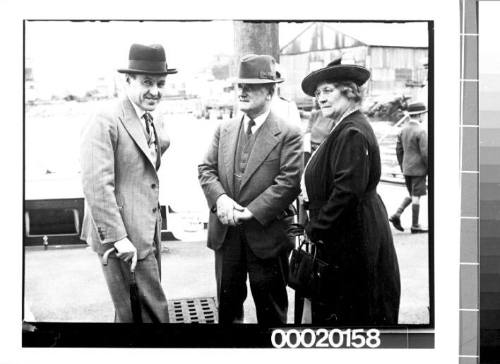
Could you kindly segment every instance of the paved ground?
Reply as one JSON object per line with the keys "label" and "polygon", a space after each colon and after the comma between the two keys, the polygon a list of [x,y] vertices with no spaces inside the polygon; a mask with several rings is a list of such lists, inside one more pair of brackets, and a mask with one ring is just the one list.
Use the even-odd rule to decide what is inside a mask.
{"label": "paved ground", "polygon": [[[88,248],[83,247],[61,248],[52,247],[46,250],[37,247],[25,249],[25,316],[27,320],[74,322],[113,322],[113,309],[96,255]],[[214,297],[216,291],[212,251],[205,247],[205,233],[199,224],[193,224],[191,217],[170,215],[170,222],[177,227],[174,232],[181,241],[163,243],[169,250],[162,253],[163,277],[162,283],[169,299],[197,297]],[[415,235],[393,231],[401,271],[402,291],[399,323],[428,323],[428,234]],[[378,189],[390,213],[395,210],[406,192],[400,185],[381,184]],[[246,322],[255,322],[255,313],[251,298],[245,302]],[[289,290],[290,301],[289,322],[293,320],[293,291]],[[402,222],[403,226],[409,226],[411,214],[409,210],[403,215]],[[427,204],[425,198],[422,205],[423,214],[422,223],[427,226],[426,219]]]}

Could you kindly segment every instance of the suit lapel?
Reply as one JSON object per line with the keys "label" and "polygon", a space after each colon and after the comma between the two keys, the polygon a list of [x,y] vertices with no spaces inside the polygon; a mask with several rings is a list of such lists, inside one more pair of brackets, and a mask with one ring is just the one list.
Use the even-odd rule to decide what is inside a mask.
{"label": "suit lapel", "polygon": [[158,171],[161,164],[161,148],[160,143],[161,143],[157,133],[156,128],[153,121],[151,125],[152,125],[153,130],[156,142],[156,166],[155,166]]}
{"label": "suit lapel", "polygon": [[245,185],[263,162],[279,141],[279,139],[275,136],[281,133],[274,118],[272,112],[271,112],[259,131],[254,145],[250,154],[247,166],[243,175],[240,190],[242,190]]}
{"label": "suit lapel", "polygon": [[151,165],[156,169],[150,158],[148,157],[149,153],[149,149],[144,132],[137,114],[130,101],[126,96],[122,102],[123,109],[124,111],[123,124],[125,128]]}
{"label": "suit lapel", "polygon": [[243,121],[243,116],[239,121],[235,120],[232,122],[228,123],[221,136],[221,141],[224,165],[225,172],[226,182],[231,194],[231,197],[235,195],[233,179],[233,176],[235,168],[234,163],[237,144],[239,136],[240,125]]}

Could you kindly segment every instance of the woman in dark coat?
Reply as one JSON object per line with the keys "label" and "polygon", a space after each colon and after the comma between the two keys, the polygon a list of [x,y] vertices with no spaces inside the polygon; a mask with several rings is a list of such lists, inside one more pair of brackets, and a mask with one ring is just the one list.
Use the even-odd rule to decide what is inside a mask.
{"label": "woman in dark coat", "polygon": [[381,167],[379,147],[372,128],[367,119],[359,110],[362,99],[361,87],[371,75],[367,69],[354,65],[342,65],[338,59],[326,67],[308,75],[302,82],[302,88],[306,94],[316,97],[324,116],[332,118],[335,122],[333,129],[311,158],[304,172],[305,196],[310,219],[305,231],[312,241],[322,241],[318,249],[318,257],[329,263],[332,269],[326,280],[328,288],[320,298],[312,300],[312,323],[338,325],[397,325],[400,299],[400,280],[398,263],[385,207],[376,189],[380,179]]}

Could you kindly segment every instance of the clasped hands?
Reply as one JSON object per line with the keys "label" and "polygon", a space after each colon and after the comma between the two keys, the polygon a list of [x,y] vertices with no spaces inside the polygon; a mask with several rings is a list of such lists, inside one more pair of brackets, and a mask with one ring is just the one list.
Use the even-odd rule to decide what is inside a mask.
{"label": "clasped hands", "polygon": [[225,194],[218,197],[216,204],[217,208],[217,216],[220,222],[225,225],[234,226],[241,224],[244,221],[250,220],[253,216],[252,212],[248,208],[244,207],[235,202],[235,201]]}

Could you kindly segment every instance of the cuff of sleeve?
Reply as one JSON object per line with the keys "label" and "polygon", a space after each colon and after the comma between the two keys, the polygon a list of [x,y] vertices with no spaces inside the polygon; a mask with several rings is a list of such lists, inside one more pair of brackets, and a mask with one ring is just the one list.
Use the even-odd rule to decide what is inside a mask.
{"label": "cuff of sleeve", "polygon": [[226,194],[226,192],[222,186],[218,185],[212,187],[207,195],[210,197],[209,206],[211,206],[211,209],[214,209],[216,206],[217,200],[221,195]]}
{"label": "cuff of sleeve", "polygon": [[119,244],[127,238],[128,237],[123,237],[125,238],[122,238],[112,243],[114,247],[115,245],[115,248],[117,244]]}
{"label": "cuff of sleeve", "polygon": [[254,219],[256,219],[260,224],[264,226],[268,224],[269,222],[268,218],[266,217],[265,213],[259,213],[259,211],[254,209],[252,206],[252,204],[251,204],[246,207],[252,214]]}
{"label": "cuff of sleeve", "polygon": [[127,237],[127,234],[122,234],[117,237],[111,237],[101,240],[101,244],[112,244],[112,245],[117,242]]}
{"label": "cuff of sleeve", "polygon": [[217,213],[217,201],[219,198],[221,196],[225,194],[226,194],[224,190],[223,192],[216,195],[215,196],[213,203],[211,205],[210,211],[213,213]]}

